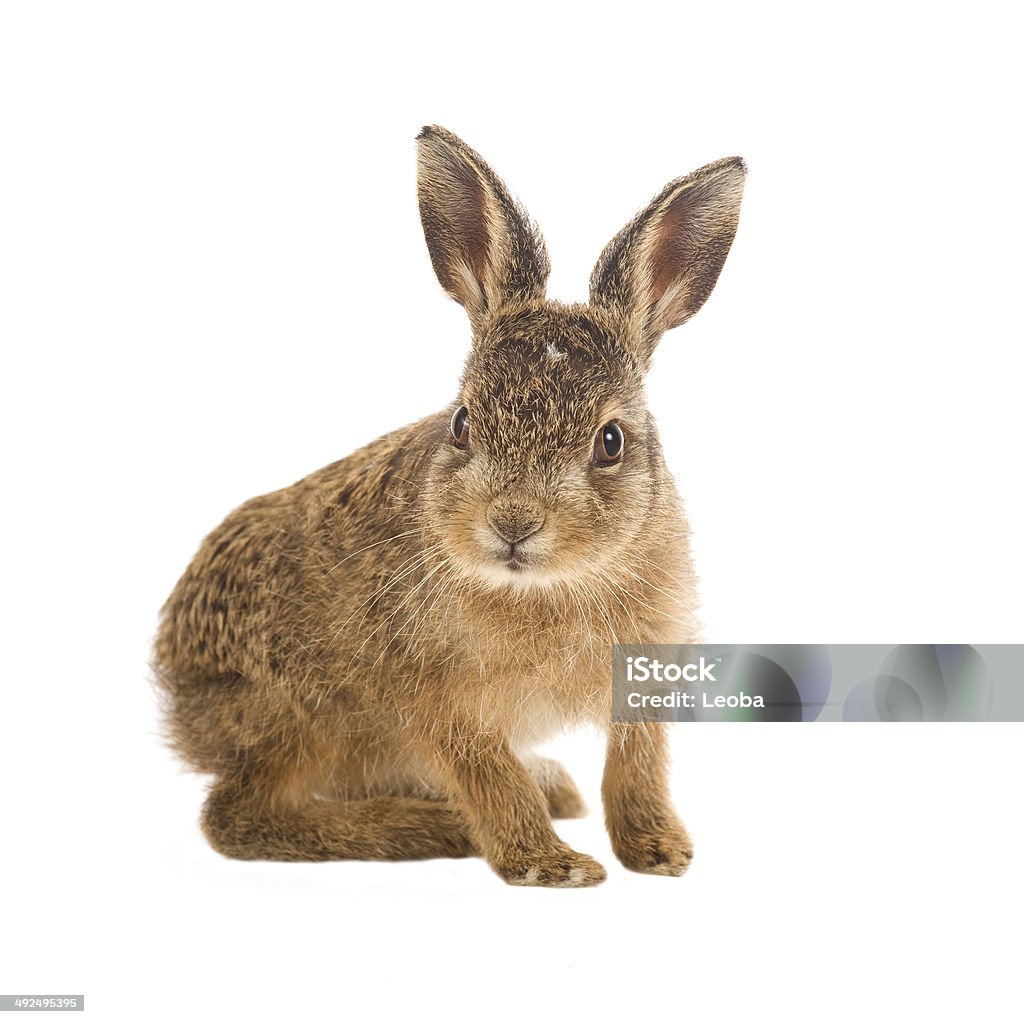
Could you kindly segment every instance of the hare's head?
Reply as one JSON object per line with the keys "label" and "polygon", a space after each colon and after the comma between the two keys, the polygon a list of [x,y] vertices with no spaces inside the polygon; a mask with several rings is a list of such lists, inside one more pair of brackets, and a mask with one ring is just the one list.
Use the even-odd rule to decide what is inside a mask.
{"label": "hare's head", "polygon": [[703,305],[718,277],[736,231],[745,170],[739,157],[718,161],[671,183],[606,246],[591,277],[589,304],[565,305],[544,298],[549,263],[542,238],[496,176],[475,152],[446,130],[428,126],[419,137],[419,204],[430,257],[441,285],[468,311],[474,339],[448,429],[438,445],[424,493],[428,525],[448,556],[463,573],[491,587],[546,587],[628,565],[631,549],[668,487],[654,422],[646,407],[643,380],[661,334],[687,320]]}

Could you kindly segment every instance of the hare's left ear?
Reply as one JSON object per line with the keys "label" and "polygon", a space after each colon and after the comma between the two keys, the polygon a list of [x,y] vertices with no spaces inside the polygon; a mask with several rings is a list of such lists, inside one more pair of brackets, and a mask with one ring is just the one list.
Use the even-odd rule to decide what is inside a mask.
{"label": "hare's left ear", "polygon": [[475,330],[480,328],[497,309],[510,301],[543,297],[550,267],[544,243],[523,209],[515,203],[500,180],[474,151],[453,134],[438,126],[424,127],[418,137],[418,197],[424,233],[435,272],[443,288],[465,307]]}
{"label": "hare's left ear", "polygon": [[628,320],[643,350],[638,355],[645,364],[663,333],[689,319],[705,303],[717,280],[736,233],[746,167],[739,157],[731,157],[713,163],[671,183],[606,246],[592,274],[590,283],[591,303],[611,309]]}

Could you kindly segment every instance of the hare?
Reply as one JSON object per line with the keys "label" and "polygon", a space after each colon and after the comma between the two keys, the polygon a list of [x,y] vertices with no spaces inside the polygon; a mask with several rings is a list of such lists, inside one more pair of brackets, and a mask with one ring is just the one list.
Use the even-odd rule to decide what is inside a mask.
{"label": "hare", "polygon": [[215,850],[234,858],[298,861],[482,856],[506,883],[573,888],[602,882],[605,868],[560,840],[550,821],[585,813],[579,792],[561,764],[532,755],[534,746],[572,723],[597,723],[609,735],[601,793],[613,851],[628,869],[680,876],[691,861],[692,844],[670,801],[665,726],[610,722],[610,644],[699,641],[688,527],[644,397],[644,376],[660,336],[698,311],[719,276],[736,231],[746,167],[738,157],[723,159],[672,182],[605,247],[590,280],[590,304],[565,304],[545,299],[549,260],[540,234],[481,157],[450,132],[434,125],[418,135],[418,200],[430,259],[442,287],[467,310],[473,339],[457,396],[448,406],[280,490],[244,503],[207,537],[162,610],[154,658],[155,677],[164,697],[169,742],[195,769],[215,776],[202,813],[202,829]]}

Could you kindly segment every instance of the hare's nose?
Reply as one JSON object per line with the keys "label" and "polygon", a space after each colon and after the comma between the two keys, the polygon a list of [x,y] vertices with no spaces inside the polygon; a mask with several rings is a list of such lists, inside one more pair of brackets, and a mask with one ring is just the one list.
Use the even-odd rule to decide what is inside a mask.
{"label": "hare's nose", "polygon": [[488,522],[494,531],[509,544],[516,544],[540,530],[544,520],[544,514],[542,510],[534,506],[519,502],[495,502],[489,509],[487,515]]}

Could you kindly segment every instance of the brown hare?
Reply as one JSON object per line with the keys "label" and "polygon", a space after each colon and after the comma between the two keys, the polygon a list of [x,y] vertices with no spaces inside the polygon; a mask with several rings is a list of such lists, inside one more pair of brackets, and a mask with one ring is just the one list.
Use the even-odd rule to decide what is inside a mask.
{"label": "brown hare", "polygon": [[609,734],[601,795],[613,849],[626,868],[679,876],[691,861],[692,845],[670,802],[665,726],[610,723],[610,643],[698,641],[695,584],[683,511],[644,399],[644,377],[659,337],[697,312],[717,281],[736,231],[745,170],[740,158],[722,159],[671,183],[606,246],[590,279],[590,304],[567,305],[544,298],[549,262],[541,236],[486,163],[462,141],[441,127],[425,127],[418,138],[418,196],[427,245],[440,284],[468,313],[474,338],[456,398],[441,412],[389,434],[286,488],[244,503],[207,537],[163,609],[154,661],[173,747],[195,768],[215,776],[201,819],[212,847],[229,857],[277,860],[388,859],[480,856],[513,885],[590,886],[606,878],[602,865],[559,840],[550,819],[583,814],[583,800],[563,767],[530,751],[569,723],[597,723]]}

